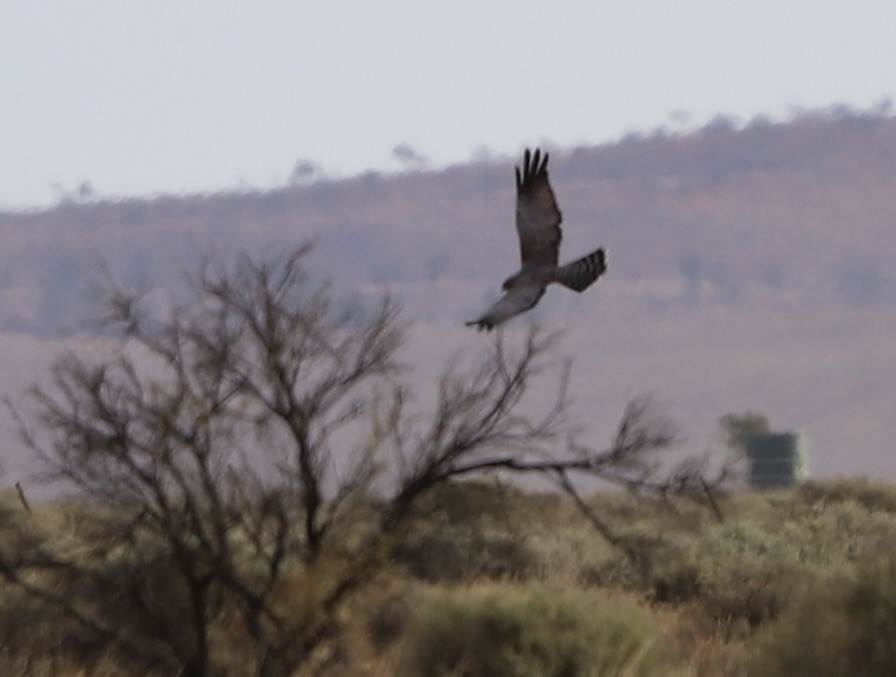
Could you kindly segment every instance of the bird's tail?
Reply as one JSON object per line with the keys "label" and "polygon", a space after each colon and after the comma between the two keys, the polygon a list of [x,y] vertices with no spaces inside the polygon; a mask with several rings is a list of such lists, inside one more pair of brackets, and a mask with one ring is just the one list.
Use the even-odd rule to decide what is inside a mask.
{"label": "bird's tail", "polygon": [[597,280],[607,269],[605,249],[600,248],[587,256],[558,268],[555,275],[555,281],[576,292],[582,292]]}

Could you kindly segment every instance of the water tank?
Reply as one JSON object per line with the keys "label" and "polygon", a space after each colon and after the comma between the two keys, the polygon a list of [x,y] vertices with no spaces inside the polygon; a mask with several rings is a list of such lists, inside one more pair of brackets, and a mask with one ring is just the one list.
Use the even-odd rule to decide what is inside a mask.
{"label": "water tank", "polygon": [[744,448],[748,465],[748,482],[753,489],[766,489],[792,486],[808,477],[808,451],[803,436],[795,432],[784,433],[758,433],[747,436],[744,440]]}

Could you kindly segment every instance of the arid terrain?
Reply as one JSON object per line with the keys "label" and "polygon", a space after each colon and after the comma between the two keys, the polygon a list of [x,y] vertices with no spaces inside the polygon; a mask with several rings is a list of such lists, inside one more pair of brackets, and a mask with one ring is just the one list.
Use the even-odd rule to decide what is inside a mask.
{"label": "arid terrain", "polygon": [[[571,387],[596,438],[608,435],[627,398],[653,392],[681,426],[693,450],[714,447],[714,421],[729,411],[757,410],[767,415],[777,430],[801,430],[810,440],[812,475],[896,477],[891,448],[896,423],[890,413],[896,398],[896,361],[892,360],[896,311],[896,120],[886,114],[835,108],[803,114],[786,123],[757,119],[742,128],[722,119],[687,135],[657,132],[598,147],[551,150],[550,173],[564,216],[563,256],[570,259],[599,245],[609,249],[609,273],[583,296],[552,288],[532,317],[567,333],[564,352],[576,362]],[[159,312],[182,292],[184,276],[209,249],[266,253],[315,239],[314,268],[350,306],[388,293],[396,297],[414,328],[405,351],[424,384],[455,354],[478,350],[483,341],[461,325],[498,296],[500,282],[516,268],[518,252],[513,226],[513,157],[501,157],[439,171],[357,177],[228,194],[159,196],[153,199],[64,199],[54,208],[24,213],[0,213],[0,387],[11,398],[44,373],[55,355],[67,347],[91,343],[85,327],[95,316],[96,291],[110,276],[130,287],[151,291],[147,301]],[[28,465],[7,426],[2,432],[9,471],[24,472]],[[527,317],[509,324],[508,332],[523,331]]]}

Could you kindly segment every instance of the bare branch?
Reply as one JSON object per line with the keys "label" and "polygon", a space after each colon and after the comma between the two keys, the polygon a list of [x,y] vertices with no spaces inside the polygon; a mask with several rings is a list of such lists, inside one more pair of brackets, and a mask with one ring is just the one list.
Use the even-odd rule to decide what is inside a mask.
{"label": "bare branch", "polygon": [[[326,285],[313,283],[305,269],[306,246],[259,262],[241,255],[232,264],[209,254],[190,283],[190,297],[160,318],[140,312],[139,296],[110,284],[100,326],[106,339],[120,341],[114,356],[94,361],[69,353],[55,363],[49,385],[32,387],[26,416],[9,405],[25,444],[43,461],[48,479],[61,481],[98,508],[90,523],[97,537],[82,561],[70,554],[37,548],[28,558],[15,559],[7,546],[0,546],[0,574],[30,595],[57,606],[112,647],[124,635],[143,638],[179,670],[202,676],[209,666],[209,627],[225,605],[236,608],[267,667],[277,654],[286,674],[295,666],[285,658],[299,646],[303,655],[323,638],[340,602],[369,576],[394,532],[424,495],[444,482],[491,471],[545,476],[559,483],[605,539],[637,555],[580,497],[572,480],[582,478],[612,482],[637,492],[678,493],[709,502],[721,520],[721,511],[712,494],[727,477],[723,471],[713,481],[699,463],[670,467],[659,455],[678,441],[674,426],[654,412],[648,397],[630,402],[608,446],[583,445],[566,416],[570,363],[553,357],[559,337],[533,326],[519,339],[500,333],[477,359],[452,361],[438,382],[434,411],[424,416],[408,412],[411,395],[397,357],[405,334],[395,302],[387,297],[368,311],[339,311]],[[336,574],[324,597],[323,620],[297,628],[276,603],[276,592],[286,570],[316,566],[356,495],[366,497],[380,490],[379,530],[359,550],[355,564]],[[155,586],[172,586],[175,606],[155,604]],[[53,583],[41,588],[27,572],[53,572]],[[379,481],[394,476],[380,470],[392,462],[398,479]],[[163,571],[163,583],[151,578],[152,571]],[[549,398],[536,390],[549,383]]]}
{"label": "bare branch", "polygon": [[[546,461],[533,461],[533,457],[548,458],[551,444],[564,434],[564,412],[569,370],[568,363],[561,368],[554,404],[535,419],[523,413],[523,400],[532,378],[547,368],[546,357],[557,341],[557,334],[545,334],[536,326],[532,325],[519,351],[510,351],[501,332],[497,335],[491,351],[467,373],[460,373],[456,363],[440,379],[436,409],[428,426],[414,435],[415,443],[408,450],[405,443],[407,436],[397,431],[394,436],[398,441],[402,458],[411,457],[411,462],[404,472],[400,486],[392,498],[384,522],[387,529],[392,529],[406,517],[412,504],[419,496],[451,478],[488,469],[501,468],[506,470],[545,472]],[[497,452],[502,454],[497,457],[486,456]]]}
{"label": "bare branch", "polygon": [[[144,533],[163,545],[177,579],[187,592],[192,645],[170,634],[143,600],[139,581],[121,595],[143,619],[145,628],[190,666],[207,664],[208,628],[222,590],[241,607],[247,626],[260,642],[268,642],[266,627],[283,627],[268,599],[288,560],[316,559],[345,499],[368,486],[376,473],[379,438],[340,473],[331,456],[331,441],[338,431],[357,425],[372,408],[374,392],[399,371],[395,355],[404,337],[396,303],[386,298],[371,312],[336,312],[326,286],[312,284],[303,266],[308,246],[258,263],[243,255],[230,265],[209,254],[191,284],[191,298],[161,319],[140,313],[139,297],[109,282],[99,326],[106,338],[120,338],[123,347],[115,358],[94,363],[70,353],[55,363],[50,386],[32,388],[28,420],[13,409],[24,442],[45,464],[47,479],[63,481],[90,501],[140,518],[128,528],[115,518],[103,519],[107,535]],[[105,640],[103,618],[79,611]],[[103,563],[99,559],[84,579],[101,580]],[[292,524],[302,522],[304,538],[295,538]],[[54,601],[48,592],[28,589],[29,593]],[[247,560],[242,551],[247,548],[255,555]]]}

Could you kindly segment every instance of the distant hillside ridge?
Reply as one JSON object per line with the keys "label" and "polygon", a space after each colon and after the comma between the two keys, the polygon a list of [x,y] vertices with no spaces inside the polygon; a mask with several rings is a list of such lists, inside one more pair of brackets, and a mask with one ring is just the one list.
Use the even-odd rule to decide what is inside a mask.
{"label": "distant hillside ridge", "polygon": [[[896,200],[896,118],[883,113],[856,112],[834,108],[776,124],[759,118],[741,129],[722,118],[693,133],[632,135],[612,144],[551,150],[551,175],[564,215],[565,251],[605,245],[612,254],[612,276],[619,299],[651,312],[681,305],[789,304],[834,307],[839,305],[892,308],[896,301],[896,238],[892,237]],[[434,300],[443,316],[457,322],[498,293],[497,284],[516,267],[517,247],[513,225],[513,165],[517,158],[500,158],[428,172],[385,175],[377,173],[268,190],[89,202],[66,201],[49,210],[0,213],[0,330],[47,335],[76,330],[88,312],[88,298],[103,259],[118,279],[134,285],[178,279],[205,247],[270,252],[314,237],[318,243],[313,265],[347,295],[389,290],[400,297],[412,318],[431,319]]]}

